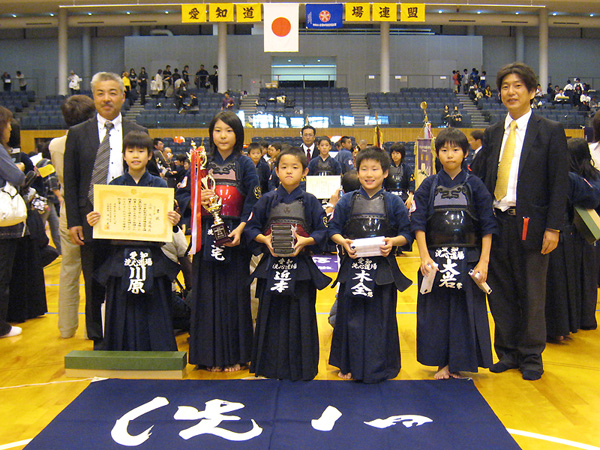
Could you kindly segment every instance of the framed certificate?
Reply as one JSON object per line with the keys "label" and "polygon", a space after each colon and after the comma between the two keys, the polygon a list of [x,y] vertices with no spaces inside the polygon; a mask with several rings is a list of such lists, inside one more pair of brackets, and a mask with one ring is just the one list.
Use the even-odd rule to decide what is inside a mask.
{"label": "framed certificate", "polygon": [[341,179],[340,175],[320,176],[314,175],[306,177],[306,191],[314,195],[319,199],[329,199],[341,185]]}
{"label": "framed certificate", "polygon": [[174,200],[174,190],[166,188],[108,185],[94,185],[94,210],[100,213],[100,222],[93,227],[93,238],[98,239],[131,240],[136,241],[171,242],[172,238],[172,225],[167,218],[167,212],[173,210]]}

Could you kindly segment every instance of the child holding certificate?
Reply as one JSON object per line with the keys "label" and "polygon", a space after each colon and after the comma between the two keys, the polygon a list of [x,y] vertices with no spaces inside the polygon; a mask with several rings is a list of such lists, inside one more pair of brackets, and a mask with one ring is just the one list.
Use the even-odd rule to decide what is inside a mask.
{"label": "child holding certificate", "polygon": [[435,142],[435,151],[443,167],[440,172],[425,179],[415,193],[415,209],[411,216],[411,225],[415,233],[421,260],[419,287],[423,278],[428,276],[435,277],[431,291],[427,293],[422,288],[417,300],[417,359],[421,364],[439,367],[434,379],[460,378],[460,371],[477,372],[478,367],[490,367],[492,363],[491,347],[485,293],[476,285],[486,282],[492,235],[498,230],[492,207],[492,197],[481,180],[461,167],[469,147],[466,136],[458,129],[448,128],[441,131]]}
{"label": "child holding certificate", "polygon": [[[102,283],[106,285],[106,305],[104,338],[102,350],[163,351],[177,351],[177,346],[173,330],[170,307],[171,283],[179,271],[179,266],[168,259],[163,253],[157,243],[137,241],[114,241],[112,255],[101,268],[97,276]],[[123,175],[111,181],[110,185],[159,187],[167,187],[165,180],[147,173],[146,165],[153,156],[153,141],[145,132],[132,131],[125,136],[123,143],[123,157],[129,170]],[[165,218],[174,226],[179,222],[180,216],[176,211],[168,211]],[[86,216],[90,226],[95,226],[100,220],[100,213],[93,211]]]}
{"label": "child holding certificate", "polygon": [[305,249],[315,246],[323,247],[327,240],[327,230],[324,210],[316,197],[300,188],[300,184],[308,169],[306,154],[298,148],[292,148],[281,151],[277,158],[275,169],[281,182],[277,189],[264,195],[256,204],[244,232],[248,239],[261,244],[263,257],[253,275],[258,279],[257,295],[260,300],[250,370],[258,376],[295,380],[312,380],[318,372],[319,344],[315,306],[317,289],[324,289],[332,280],[320,272],[310,255]]}
{"label": "child holding certificate", "polygon": [[[400,369],[400,349],[396,314],[397,290],[403,291],[413,283],[400,272],[392,248],[412,243],[408,211],[400,198],[382,189],[382,185],[389,172],[390,158],[387,152],[375,147],[369,147],[357,153],[356,162],[361,189],[345,194],[336,205],[333,216],[329,223],[329,236],[337,244],[343,247],[345,255],[342,259],[337,280],[340,284],[338,295],[338,307],[331,347],[330,364],[340,368],[338,376],[344,379],[355,379],[371,384],[396,377]],[[361,257],[356,248],[360,242],[366,242],[365,238],[376,238],[380,242],[376,256]]]}

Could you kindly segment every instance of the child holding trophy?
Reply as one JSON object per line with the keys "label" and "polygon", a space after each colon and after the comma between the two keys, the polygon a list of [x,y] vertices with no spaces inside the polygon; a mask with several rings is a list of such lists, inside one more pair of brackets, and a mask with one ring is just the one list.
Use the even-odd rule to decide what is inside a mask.
{"label": "child holding trophy", "polygon": [[[193,286],[189,362],[211,371],[239,371],[250,359],[253,331],[250,304],[249,270],[250,254],[244,241],[242,234],[253,206],[260,196],[259,182],[255,166],[250,158],[242,154],[244,131],[240,119],[232,112],[224,111],[215,116],[209,126],[210,147],[205,162],[205,169],[200,169],[195,188],[199,188],[200,195],[198,199],[202,207],[201,226],[201,245],[193,260]],[[192,221],[198,218],[193,216]]]}
{"label": "child holding trophy", "polygon": [[315,307],[316,299],[316,290],[325,288],[332,280],[320,272],[307,250],[314,246],[323,247],[327,241],[327,230],[324,210],[315,196],[304,191],[299,185],[308,172],[306,154],[298,148],[292,147],[281,151],[275,162],[275,167],[280,183],[277,189],[266,194],[257,202],[244,232],[248,239],[261,244],[264,255],[253,275],[258,280],[257,295],[260,299],[250,372],[272,378],[296,380],[312,380],[318,372],[319,344]]}

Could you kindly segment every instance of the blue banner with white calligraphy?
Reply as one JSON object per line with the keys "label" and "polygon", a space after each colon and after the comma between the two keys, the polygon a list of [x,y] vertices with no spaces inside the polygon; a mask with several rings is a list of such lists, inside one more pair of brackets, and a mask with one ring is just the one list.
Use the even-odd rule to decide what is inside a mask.
{"label": "blue banner with white calligraphy", "polygon": [[343,4],[306,4],[306,27],[316,29],[329,29],[342,28],[343,24],[342,18],[343,8]]}
{"label": "blue banner with white calligraphy", "polygon": [[168,449],[313,450],[319,448],[331,450],[464,449],[489,449],[518,450],[518,446],[470,380],[424,381],[389,381],[374,385],[339,381],[323,381],[295,382],[274,380],[188,381],[120,380],[95,381],[26,446],[26,450],[114,450],[118,449],[163,450]]}

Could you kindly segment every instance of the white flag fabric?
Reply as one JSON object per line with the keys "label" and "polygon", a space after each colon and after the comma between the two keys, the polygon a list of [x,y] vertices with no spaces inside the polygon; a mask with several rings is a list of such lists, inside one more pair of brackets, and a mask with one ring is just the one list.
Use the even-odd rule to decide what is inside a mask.
{"label": "white flag fabric", "polygon": [[299,52],[299,4],[295,3],[263,3],[264,11],[264,52]]}

